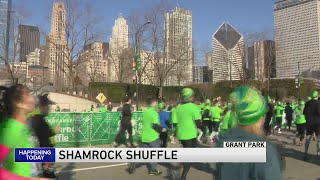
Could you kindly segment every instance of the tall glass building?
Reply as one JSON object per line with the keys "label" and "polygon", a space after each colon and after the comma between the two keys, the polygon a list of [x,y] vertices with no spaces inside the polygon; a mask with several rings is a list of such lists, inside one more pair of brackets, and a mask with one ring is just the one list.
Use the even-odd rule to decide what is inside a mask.
{"label": "tall glass building", "polygon": [[13,30],[11,12],[12,12],[11,7],[12,9],[12,0],[0,0],[0,50],[1,56],[6,56],[4,55],[8,54],[9,57],[10,55],[11,44],[14,42],[11,42],[13,38]]}

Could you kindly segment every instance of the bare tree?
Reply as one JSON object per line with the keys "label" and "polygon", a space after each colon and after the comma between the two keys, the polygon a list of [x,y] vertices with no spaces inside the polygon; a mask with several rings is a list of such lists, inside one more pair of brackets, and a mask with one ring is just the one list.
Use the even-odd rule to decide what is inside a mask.
{"label": "bare tree", "polygon": [[[143,63],[142,64],[141,70],[138,75],[140,84],[142,80],[147,79],[152,85],[156,85],[159,89],[159,96],[162,96],[163,92],[163,87],[169,79],[174,79],[179,85],[189,75],[185,68],[188,65],[189,67],[193,65],[186,63],[190,63],[190,52],[192,52],[192,46],[187,45],[188,40],[185,33],[181,34],[180,38],[182,43],[180,44],[175,44],[175,47],[167,47],[167,42],[173,40],[166,37],[164,23],[165,18],[165,14],[170,10],[172,6],[166,1],[161,1],[161,2],[152,6],[148,8],[143,17],[135,14],[130,18],[133,21],[129,21],[134,33],[144,22],[150,21],[151,24],[142,29],[138,35],[138,41],[140,49],[143,49],[145,55],[142,59]],[[175,50],[169,51],[170,48]]]}
{"label": "bare tree", "polygon": [[[4,32],[0,32],[0,60],[3,64],[4,65],[1,70],[2,72],[1,74],[3,79],[9,79],[11,83],[27,83],[27,63],[23,63],[19,61],[20,49],[22,48],[23,44],[20,43],[20,37],[17,30],[22,21],[24,17],[24,16],[21,15],[16,13],[11,13],[11,17],[12,19],[10,23],[10,33]],[[7,38],[9,38],[11,44],[7,44]]]}
{"label": "bare tree", "polygon": [[[55,66],[61,71],[63,72],[69,81],[68,84],[74,87],[74,80],[76,73],[74,67],[84,62],[81,58],[81,54],[84,50],[85,46],[94,42],[98,40],[103,37],[104,33],[100,31],[98,26],[99,20],[94,14],[92,9],[89,3],[83,3],[79,0],[64,0],[66,12],[65,23],[65,43],[64,41],[66,47],[59,51],[63,60],[59,63],[55,61]],[[60,49],[62,45],[61,42],[47,37],[47,43],[55,48]],[[62,88],[61,86],[57,88]]]}

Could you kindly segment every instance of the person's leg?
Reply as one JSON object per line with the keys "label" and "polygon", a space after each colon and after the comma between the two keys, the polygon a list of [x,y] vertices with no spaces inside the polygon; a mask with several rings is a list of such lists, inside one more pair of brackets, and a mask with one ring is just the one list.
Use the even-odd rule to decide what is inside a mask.
{"label": "person's leg", "polygon": [[131,147],[133,147],[134,146],[133,141],[132,131],[132,127],[131,123],[126,125],[126,129],[128,133],[128,137],[129,135],[128,139]]}
{"label": "person's leg", "polygon": [[115,145],[115,148],[118,144],[119,140],[123,135],[125,132],[125,127],[122,125],[121,125],[118,133],[115,137],[113,144],[114,147]]}
{"label": "person's leg", "polygon": [[313,133],[313,129],[312,125],[308,124],[306,125],[307,135],[305,143],[305,158],[307,158],[309,145],[312,138]]}
{"label": "person's leg", "polygon": [[[157,163],[150,163],[148,164],[149,168],[149,174],[152,175],[160,175],[158,174],[162,173],[157,170]],[[161,140],[159,139],[156,140],[152,142],[148,143],[149,148],[160,148],[161,144]]]}
{"label": "person's leg", "polygon": [[160,133],[161,147],[164,148],[166,147],[166,138],[167,140],[166,134],[167,136],[166,132],[162,132]]}
{"label": "person's leg", "polygon": [[290,118],[287,120],[288,128],[290,130],[291,130],[292,118]]}
{"label": "person's leg", "polygon": [[163,146],[161,147],[166,148],[167,146],[168,136],[168,132],[164,132],[164,133],[163,137],[164,135],[163,140]]}
{"label": "person's leg", "polygon": [[[187,140],[181,141],[182,144],[184,148],[195,148],[197,147],[197,143],[196,139],[190,139],[192,140]],[[182,180],[186,180],[187,175],[191,167],[191,163],[183,163],[183,168],[182,172],[181,177],[180,179]]]}
{"label": "person's leg", "polygon": [[320,124],[318,124],[313,126],[315,126],[315,130],[314,128],[315,132],[317,141],[317,153],[316,153],[318,157],[320,154]]}
{"label": "person's leg", "polygon": [[277,117],[277,123],[278,133],[281,133],[282,117]]}

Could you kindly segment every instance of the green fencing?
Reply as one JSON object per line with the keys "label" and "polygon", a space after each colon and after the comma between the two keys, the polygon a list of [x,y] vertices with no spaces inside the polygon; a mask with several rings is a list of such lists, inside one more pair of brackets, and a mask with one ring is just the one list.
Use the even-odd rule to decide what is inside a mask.
{"label": "green fencing", "polygon": [[[60,113],[52,113],[48,116],[47,120],[51,127],[59,126],[59,130],[55,136],[56,146],[59,147],[68,147],[89,146],[93,146],[109,144],[113,141],[119,129],[120,125],[119,126],[120,121],[121,113],[117,112],[97,113]],[[132,116],[133,136],[134,141],[138,141],[141,134],[142,122],[141,124],[142,112],[134,112]]]}

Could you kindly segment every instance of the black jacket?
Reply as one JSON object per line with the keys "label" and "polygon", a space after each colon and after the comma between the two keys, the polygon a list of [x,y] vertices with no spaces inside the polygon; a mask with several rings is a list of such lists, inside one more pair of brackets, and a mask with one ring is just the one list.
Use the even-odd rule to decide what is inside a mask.
{"label": "black jacket", "polygon": [[267,110],[266,117],[270,119],[271,119],[274,114],[274,107],[272,103],[268,103],[267,106]]}
{"label": "black jacket", "polygon": [[288,119],[292,119],[293,117],[293,110],[291,106],[289,105],[288,104],[285,108],[286,118]]}
{"label": "black jacket", "polygon": [[32,129],[39,142],[40,147],[53,147],[53,145],[49,138],[53,137],[55,135],[54,131],[53,131],[45,120],[45,116],[40,114],[39,115],[35,115],[32,117],[31,124]]}
{"label": "black jacket", "polygon": [[307,124],[311,125],[316,124],[320,124],[320,102],[317,100],[314,99],[309,101],[305,104],[305,106],[303,114],[305,115]]}
{"label": "black jacket", "polygon": [[129,104],[124,104],[122,110],[122,116],[121,123],[130,123],[132,114],[131,109],[131,105]]}

